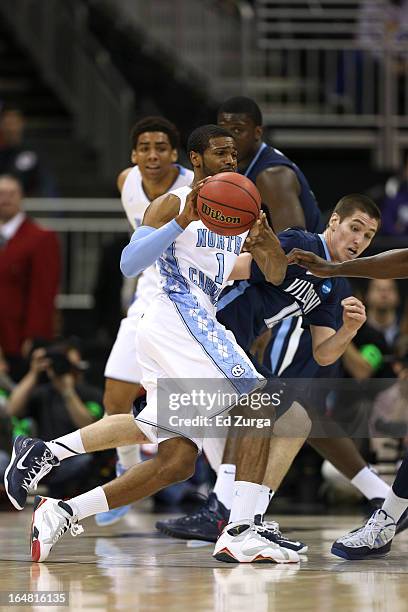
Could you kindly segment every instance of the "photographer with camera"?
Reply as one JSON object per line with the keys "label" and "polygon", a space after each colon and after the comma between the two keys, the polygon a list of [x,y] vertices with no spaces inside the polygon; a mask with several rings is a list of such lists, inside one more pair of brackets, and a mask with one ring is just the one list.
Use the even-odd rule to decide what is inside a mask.
{"label": "photographer with camera", "polygon": [[[103,416],[102,395],[100,390],[87,384],[83,379],[83,363],[78,348],[67,342],[45,348],[37,348],[32,352],[29,371],[13,389],[7,403],[8,415],[17,417],[28,416],[32,417],[38,428],[36,434],[43,439],[50,440],[61,436],[92,423]],[[65,491],[89,470],[92,460],[92,455],[82,455],[70,458],[66,469],[53,472],[43,483],[48,485],[52,496],[57,493],[65,497]]]}

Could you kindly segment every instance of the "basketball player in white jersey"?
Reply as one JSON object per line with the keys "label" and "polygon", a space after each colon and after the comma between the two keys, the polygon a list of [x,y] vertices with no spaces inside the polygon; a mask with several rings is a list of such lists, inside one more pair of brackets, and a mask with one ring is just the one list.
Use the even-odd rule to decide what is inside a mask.
{"label": "basketball player in white jersey", "polygon": [[[149,116],[136,123],[131,132],[132,149],[131,160],[135,166],[124,170],[120,173],[117,183],[126,215],[133,230],[141,224],[145,211],[153,200],[169,191],[191,184],[193,179],[193,172],[177,164],[179,141],[178,129],[171,122],[161,117]],[[141,372],[136,355],[135,335],[139,319],[159,289],[159,276],[154,264],[142,272],[138,280],[134,300],[122,322],[105,368],[105,383],[104,406],[107,415],[130,413],[134,401],[143,390],[140,384]],[[116,466],[116,472],[118,476],[140,461],[139,446],[132,445],[117,449],[118,459]],[[96,523],[100,526],[105,526],[115,523],[126,514],[131,506],[126,506],[95,516]]]}
{"label": "basketball player in white jersey", "polygon": [[[83,530],[78,523],[81,519],[136,501],[178,481],[186,479],[192,475],[202,440],[189,436],[176,425],[169,426],[164,430],[157,427],[162,412],[169,404],[157,406],[157,385],[160,378],[172,378],[181,381],[190,378],[208,379],[239,395],[261,388],[265,381],[236,342],[233,334],[216,321],[216,300],[228,280],[249,277],[251,262],[250,254],[238,255],[247,233],[225,238],[209,231],[199,219],[197,212],[197,195],[207,175],[236,170],[237,154],[235,143],[229,132],[220,126],[210,125],[197,128],[190,137],[188,148],[194,171],[193,188],[182,188],[156,199],[146,211],[142,226],[136,230],[122,254],[121,269],[126,276],[136,276],[157,260],[161,278],[161,290],[154,298],[139,324],[137,334],[137,349],[142,371],[142,383],[147,391],[147,406],[135,419],[129,414],[115,415],[50,442],[20,436],[15,441],[12,459],[7,470],[7,493],[14,506],[20,510],[25,506],[28,489],[36,486],[40,479],[61,461],[71,456],[136,443],[159,442],[157,455],[151,459],[132,467],[123,475],[106,484],[66,501],[36,496],[31,531],[31,547],[32,559],[40,562],[46,560],[54,544],[69,530],[75,536]],[[262,538],[253,523],[244,526],[239,516],[228,528],[236,530],[234,541],[234,557],[238,562],[266,561],[284,563],[300,561],[298,554]],[[269,229],[268,259],[266,263],[253,256],[271,283],[280,284],[286,272],[287,260],[276,236]],[[243,486],[238,496],[242,501],[240,509],[243,515],[257,502],[254,488],[248,493]],[[231,406],[223,406],[227,412]]]}

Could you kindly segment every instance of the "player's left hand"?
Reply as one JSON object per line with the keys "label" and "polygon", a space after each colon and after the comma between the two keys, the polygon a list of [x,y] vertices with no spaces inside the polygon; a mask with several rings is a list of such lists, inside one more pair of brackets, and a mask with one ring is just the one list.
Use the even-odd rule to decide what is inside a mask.
{"label": "player's left hand", "polygon": [[343,324],[346,329],[350,332],[357,332],[360,327],[365,323],[366,319],[366,313],[364,304],[359,300],[353,296],[343,299],[341,303],[343,307]]}

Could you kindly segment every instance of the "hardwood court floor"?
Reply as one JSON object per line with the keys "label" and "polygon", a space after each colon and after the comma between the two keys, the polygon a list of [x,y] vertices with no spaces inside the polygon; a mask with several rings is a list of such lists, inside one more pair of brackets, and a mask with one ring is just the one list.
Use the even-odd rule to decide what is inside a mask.
{"label": "hardwood court floor", "polygon": [[408,610],[408,533],[403,533],[394,542],[392,552],[387,558],[375,561],[355,562],[342,561],[329,553],[332,541],[361,522],[360,516],[277,517],[284,531],[309,543],[309,552],[299,566],[263,565],[228,565],[217,562],[211,556],[212,546],[187,548],[186,543],[161,536],[154,529],[154,523],[160,516],[133,512],[120,523],[109,528],[99,529],[91,518],[83,521],[85,533],[74,538],[69,533],[58,543],[46,564],[30,563],[27,537],[31,515],[29,510],[18,513],[0,513],[0,589],[4,603],[5,593],[11,591],[69,591],[69,607],[0,606],[1,610],[54,610],[165,611],[265,612],[269,611],[366,612],[400,612]]}

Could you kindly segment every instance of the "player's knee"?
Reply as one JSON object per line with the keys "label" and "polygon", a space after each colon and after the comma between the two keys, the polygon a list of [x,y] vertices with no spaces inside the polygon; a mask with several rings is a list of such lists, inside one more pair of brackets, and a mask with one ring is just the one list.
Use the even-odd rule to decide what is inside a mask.
{"label": "player's knee", "polygon": [[121,388],[121,383],[117,381],[107,381],[106,384],[103,399],[104,408],[107,415],[126,414],[131,411],[134,397],[137,393],[132,390],[124,389]]}
{"label": "player's knee", "polygon": [[115,393],[110,390],[105,390],[103,398],[103,403],[106,414],[110,416],[113,415],[128,412],[128,410],[124,410],[123,404],[119,400],[119,398],[115,396]]}
{"label": "player's knee", "polygon": [[[164,486],[186,480],[194,475],[196,458],[198,453],[196,446],[187,440],[179,438],[167,441],[159,445],[158,462],[158,469],[157,476],[163,482]],[[169,445],[160,452],[160,447],[165,444]]]}
{"label": "player's knee", "polygon": [[273,432],[275,436],[283,437],[302,438],[306,439],[309,435],[312,423],[305,409],[298,402],[294,402],[288,411],[282,416],[278,418],[274,426]]}

